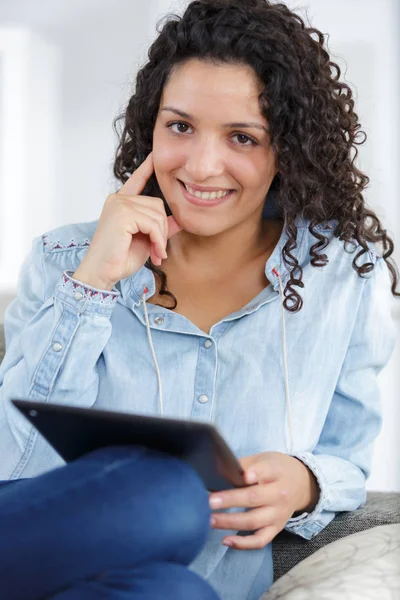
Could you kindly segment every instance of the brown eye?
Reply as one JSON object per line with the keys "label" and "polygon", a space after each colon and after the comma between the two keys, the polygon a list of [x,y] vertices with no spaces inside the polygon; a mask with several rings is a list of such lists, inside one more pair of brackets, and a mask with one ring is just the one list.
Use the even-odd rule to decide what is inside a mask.
{"label": "brown eye", "polygon": [[187,133],[188,129],[189,129],[189,125],[183,122],[175,122],[168,125],[168,127],[175,133]]}
{"label": "brown eye", "polygon": [[238,142],[238,145],[247,146],[251,145],[255,145],[258,143],[247,135],[238,133],[239,134],[235,134],[233,137],[237,138]]}

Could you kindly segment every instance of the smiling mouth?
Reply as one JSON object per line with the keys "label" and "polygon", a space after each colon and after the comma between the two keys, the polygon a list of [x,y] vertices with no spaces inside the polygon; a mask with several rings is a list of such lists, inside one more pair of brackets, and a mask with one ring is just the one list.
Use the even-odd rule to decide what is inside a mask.
{"label": "smiling mouth", "polygon": [[234,190],[219,190],[205,191],[201,191],[195,188],[194,188],[180,180],[178,180],[179,182],[186,190],[189,193],[193,196],[203,200],[214,200],[222,198],[230,193]]}

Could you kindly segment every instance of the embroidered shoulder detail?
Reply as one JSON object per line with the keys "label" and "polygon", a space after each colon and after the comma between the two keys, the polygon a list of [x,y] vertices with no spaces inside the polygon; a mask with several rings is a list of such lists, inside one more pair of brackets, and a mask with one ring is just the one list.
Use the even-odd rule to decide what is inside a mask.
{"label": "embroidered shoulder detail", "polygon": [[83,248],[87,248],[91,245],[91,240],[97,227],[98,221],[93,221],[91,222],[80,223],[65,225],[43,233],[41,239],[43,246],[43,251],[46,253],[68,251]]}
{"label": "embroidered shoulder detail", "polygon": [[81,293],[80,299],[83,295],[85,299],[99,299],[102,304],[112,304],[116,303],[119,293],[115,292],[100,291],[86,286],[82,283],[76,281],[71,278],[70,272],[67,271],[62,274],[62,286],[67,289],[71,289],[73,293]]}
{"label": "embroidered shoulder detail", "polygon": [[55,241],[51,241],[49,238],[49,234],[43,234],[42,238],[45,251],[63,250],[81,247],[86,247],[90,246],[90,240],[87,238],[80,242],[76,242],[73,238],[66,244],[61,243],[59,240]]}

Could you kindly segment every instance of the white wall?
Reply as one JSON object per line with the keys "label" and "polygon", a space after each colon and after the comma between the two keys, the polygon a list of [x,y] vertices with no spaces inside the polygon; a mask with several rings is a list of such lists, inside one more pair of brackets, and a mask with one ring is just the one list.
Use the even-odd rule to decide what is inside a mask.
{"label": "white wall", "polygon": [[57,186],[52,199],[55,207],[54,221],[56,225],[72,222],[96,219],[106,197],[114,187],[111,168],[116,139],[112,130],[112,120],[124,105],[134,80],[133,75],[144,56],[149,41],[150,3],[139,0],[59,0],[55,3],[50,0],[12,0],[0,0],[0,26],[13,25],[30,29],[45,42],[58,48],[61,54],[60,127],[60,143],[57,149]]}
{"label": "white wall", "polygon": [[[54,190],[44,198],[39,197],[39,191],[28,200],[36,207],[43,201],[53,207],[52,214],[46,214],[46,224],[51,221],[52,226],[98,218],[103,202],[115,185],[111,169],[116,141],[112,128],[112,120],[128,98],[136,69],[144,59],[148,44],[155,34],[155,21],[171,8],[178,11],[186,4],[185,0],[58,0],[0,0],[0,27],[11,25],[30,30],[45,44],[58,50],[60,57],[59,83],[55,82],[59,93],[58,119],[59,139],[54,148]],[[399,185],[399,86],[400,70],[397,65],[400,4],[397,0],[306,0],[302,1],[286,0],[289,7],[308,6],[308,15],[316,27],[330,34],[329,46],[336,60],[343,65],[342,56],[347,64],[346,79],[357,88],[358,113],[370,139],[367,145],[360,148],[360,165],[371,175],[371,185],[366,198],[383,218],[396,240],[400,242]],[[399,344],[396,354],[380,378],[385,421],[383,430],[377,442],[373,471],[369,483],[369,489],[400,489],[399,439],[400,435],[399,382]],[[16,291],[11,287],[0,295],[0,322],[3,317],[4,307]],[[31,235],[39,235],[43,229],[41,221],[36,221],[31,224]],[[23,254],[29,251],[30,239],[24,240]],[[19,226],[7,223],[10,228]],[[398,243],[397,260],[400,256]]]}
{"label": "white wall", "polygon": [[59,111],[61,95],[60,51],[56,46],[48,43],[29,29],[18,26],[0,26],[0,55],[2,68],[0,94],[0,132],[0,294],[13,289],[16,275],[26,252],[26,244],[38,230],[50,228],[54,224],[55,208],[54,197],[57,186],[56,177],[60,138],[60,118]]}

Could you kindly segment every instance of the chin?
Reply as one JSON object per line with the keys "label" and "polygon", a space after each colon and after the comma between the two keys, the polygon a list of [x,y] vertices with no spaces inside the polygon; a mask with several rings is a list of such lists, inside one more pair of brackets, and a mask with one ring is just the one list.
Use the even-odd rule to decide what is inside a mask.
{"label": "chin", "polygon": [[184,231],[193,235],[204,236],[206,237],[215,235],[222,232],[225,228],[221,227],[221,222],[216,223],[211,214],[202,216],[190,214],[176,206],[171,207],[171,211],[175,219],[179,225]]}

